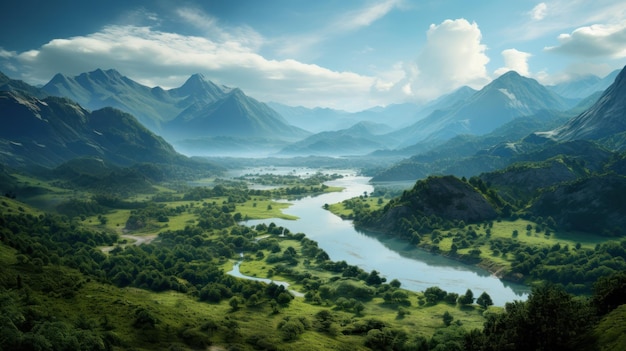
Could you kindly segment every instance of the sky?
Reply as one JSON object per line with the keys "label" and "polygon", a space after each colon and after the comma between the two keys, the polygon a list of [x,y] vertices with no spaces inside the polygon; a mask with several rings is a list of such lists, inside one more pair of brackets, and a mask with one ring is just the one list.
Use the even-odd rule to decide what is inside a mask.
{"label": "sky", "polygon": [[591,74],[603,77],[626,64],[626,3],[622,0],[550,0],[546,1],[389,0],[208,0],[200,1],[132,0],[89,1],[79,0],[21,0],[4,3],[0,12],[0,70],[9,77],[37,85],[46,83],[57,73],[73,76],[98,69],[114,69],[145,86],[179,87],[192,74],[199,73],[216,83],[241,89],[248,95],[265,102],[277,102],[292,106],[325,107],[354,111],[403,102],[424,103],[466,85],[478,90],[506,71],[514,70],[545,85],[557,84]]}

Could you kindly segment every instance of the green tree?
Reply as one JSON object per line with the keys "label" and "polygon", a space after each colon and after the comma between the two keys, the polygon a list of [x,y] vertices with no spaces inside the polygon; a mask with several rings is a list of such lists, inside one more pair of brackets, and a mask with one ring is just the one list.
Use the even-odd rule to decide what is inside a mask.
{"label": "green tree", "polygon": [[445,311],[442,317],[443,322],[445,326],[449,326],[452,322],[454,318],[453,317],[448,311]]}
{"label": "green tree", "polygon": [[467,289],[466,293],[463,295],[459,297],[458,302],[461,305],[470,305],[474,303],[474,301],[473,292],[469,289]]}
{"label": "green tree", "polygon": [[477,304],[486,309],[489,306],[493,305],[493,302],[490,296],[485,292],[484,292],[477,298],[476,302]]}
{"label": "green tree", "polygon": [[233,311],[237,311],[239,309],[240,305],[240,301],[239,297],[235,296],[234,296],[229,300],[229,304]]}

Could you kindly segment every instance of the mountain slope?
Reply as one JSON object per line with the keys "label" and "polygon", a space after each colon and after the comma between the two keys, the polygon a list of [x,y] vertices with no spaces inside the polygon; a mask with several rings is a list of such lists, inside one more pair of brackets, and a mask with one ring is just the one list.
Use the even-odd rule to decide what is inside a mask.
{"label": "mountain slope", "polygon": [[161,123],[170,119],[183,110],[175,104],[178,100],[159,87],[151,88],[140,84],[124,76],[112,69],[106,70],[97,69],[91,72],[81,74],[75,77],[68,77],[58,73],[42,89],[50,95],[70,98],[91,111],[105,107],[114,107],[127,112],[137,117],[140,122],[152,130],[158,130]]}
{"label": "mountain slope", "polygon": [[568,98],[585,98],[597,92],[601,92],[607,89],[613,82],[621,70],[615,70],[603,78],[594,75],[584,76],[569,82],[557,84],[557,85],[546,87],[561,96]]}
{"label": "mountain slope", "polygon": [[591,139],[596,140],[609,137],[626,131],[626,69],[623,69],[619,74],[612,85],[606,90],[595,104],[591,108],[572,119],[562,126],[552,131],[538,134],[552,138],[559,141],[581,139]]}
{"label": "mountain slope", "polygon": [[400,233],[404,236],[410,236],[409,232],[406,227],[406,223],[415,222],[422,222],[426,225],[437,218],[448,221],[478,222],[495,218],[498,214],[496,209],[485,196],[468,183],[453,176],[447,176],[439,177],[431,176],[426,179],[417,181],[412,189],[403,192],[401,197],[392,201],[382,209],[373,211],[372,215],[355,222],[356,225],[387,232]]}
{"label": "mountain slope", "polygon": [[0,161],[9,165],[21,166],[34,164],[49,167],[55,166],[73,158],[84,156],[98,156],[121,165],[127,165],[139,162],[169,163],[185,158],[175,152],[171,145],[142,126],[133,116],[112,108],[106,108],[92,112],[86,110],[76,103],[66,98],[48,97],[42,100],[24,93],[14,92],[0,92],[0,117],[3,127],[0,131]]}
{"label": "mountain slope", "polygon": [[389,127],[371,122],[360,122],[349,128],[337,131],[329,131],[323,132],[310,136],[303,140],[294,143],[282,149],[279,154],[292,155],[329,155],[333,156],[350,155],[363,155],[375,150],[388,147],[391,140],[381,133],[390,128]]}
{"label": "mountain slope", "polygon": [[[97,70],[69,78],[58,73],[43,89],[51,95],[69,97],[89,109],[94,110],[106,107],[114,107],[136,116],[140,122],[154,132],[173,142],[202,138],[210,144],[210,137],[232,137],[244,140],[251,137],[282,139],[293,141],[304,137],[309,134],[298,128],[291,126],[277,113],[267,106],[247,96],[239,89],[233,89],[215,84],[200,74],[194,74],[180,87],[167,90],[158,87],[150,88],[136,82],[114,70]],[[248,140],[247,144],[256,145],[253,140]],[[262,149],[262,145],[257,145],[256,149]]]}
{"label": "mountain slope", "polygon": [[448,109],[434,111],[431,115],[400,131],[393,133],[395,137],[404,141],[405,147],[422,140],[446,140],[456,135],[463,134],[471,134],[480,135],[485,134],[514,119],[521,116],[531,115],[541,110],[565,110],[573,106],[573,101],[566,100],[551,92],[533,79],[522,77],[513,70],[501,76],[461,103]]}
{"label": "mountain slope", "polygon": [[20,80],[16,80],[12,79],[0,72],[0,91],[17,91],[26,93],[34,96],[40,98],[47,96],[45,92],[38,88],[32,86]]}
{"label": "mountain slope", "polygon": [[261,137],[271,135],[296,140],[308,135],[306,131],[290,125],[276,112],[264,104],[245,95],[240,89],[236,88],[231,91],[222,98],[198,110],[182,114],[166,124],[168,135],[188,139],[211,136]]}

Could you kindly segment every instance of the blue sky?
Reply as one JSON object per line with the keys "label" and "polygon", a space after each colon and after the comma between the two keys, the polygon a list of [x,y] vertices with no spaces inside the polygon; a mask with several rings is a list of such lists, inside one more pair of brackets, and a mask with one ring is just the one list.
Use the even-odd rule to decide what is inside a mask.
{"label": "blue sky", "polygon": [[107,1],[48,1],[22,0],[1,5],[0,70],[9,76],[35,84],[45,83],[56,73],[74,75],[99,68],[113,68],[143,84],[168,88],[179,86],[193,73],[201,73],[215,82],[242,89],[249,95],[263,101],[275,101],[290,105],[329,107],[354,111],[378,105],[406,102],[425,102],[465,85],[478,89],[506,71],[513,69],[544,84],[554,84],[587,74],[603,76],[626,65],[626,2],[613,0],[495,1],[444,0],[440,1],[396,0],[327,0],[313,1],[291,0],[167,1],[163,0]]}

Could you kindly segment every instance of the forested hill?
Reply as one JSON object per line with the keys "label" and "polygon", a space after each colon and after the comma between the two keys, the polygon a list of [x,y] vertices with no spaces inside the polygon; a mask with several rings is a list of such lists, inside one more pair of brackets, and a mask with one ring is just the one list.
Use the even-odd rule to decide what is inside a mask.
{"label": "forested hill", "polygon": [[411,190],[405,191],[399,198],[391,200],[383,209],[361,217],[357,217],[356,224],[374,229],[396,232],[406,232],[409,226],[419,226],[426,231],[430,228],[434,229],[444,221],[456,226],[460,222],[479,222],[495,219],[501,211],[502,201],[495,193],[490,193],[488,197],[470,184],[452,176],[437,177],[432,176],[422,181],[418,181]]}

